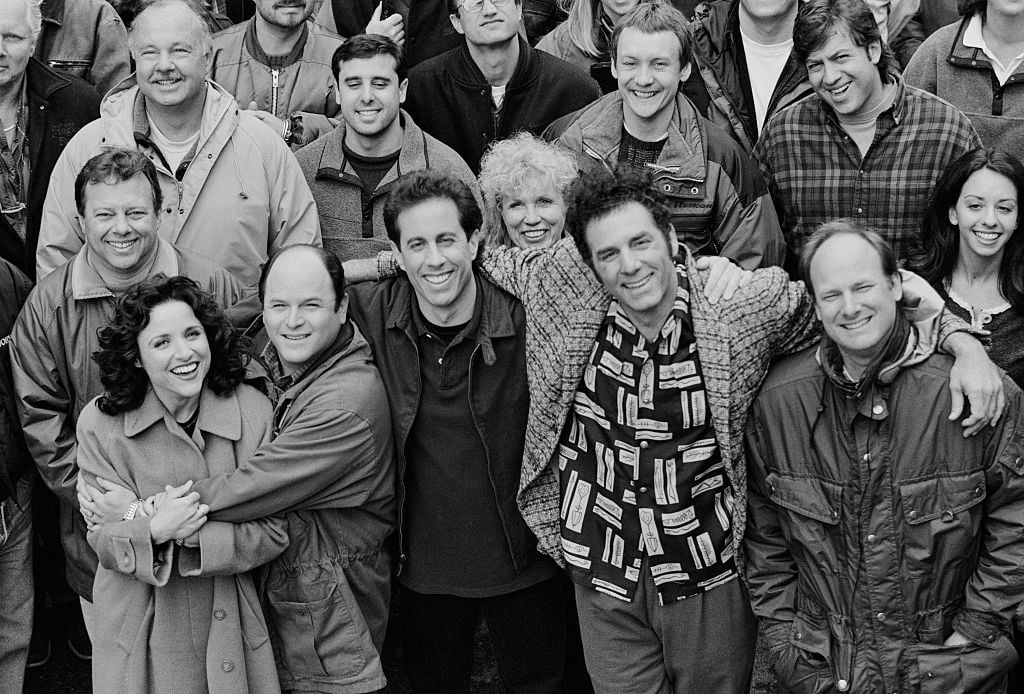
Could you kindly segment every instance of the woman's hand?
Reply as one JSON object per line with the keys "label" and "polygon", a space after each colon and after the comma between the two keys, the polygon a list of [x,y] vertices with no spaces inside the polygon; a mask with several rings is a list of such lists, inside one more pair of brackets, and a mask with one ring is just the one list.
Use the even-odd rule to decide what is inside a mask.
{"label": "woman's hand", "polygon": [[173,539],[184,539],[197,532],[205,524],[209,506],[199,503],[199,494],[190,491],[193,484],[191,480],[178,487],[167,486],[165,490],[166,496],[162,503],[156,508],[155,513],[150,520],[150,532],[153,542],[159,545]]}

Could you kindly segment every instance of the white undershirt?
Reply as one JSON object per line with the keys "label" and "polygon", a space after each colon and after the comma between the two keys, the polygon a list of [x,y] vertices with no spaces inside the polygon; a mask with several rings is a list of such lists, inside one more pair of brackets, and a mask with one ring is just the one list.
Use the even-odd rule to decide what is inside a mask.
{"label": "white undershirt", "polygon": [[189,152],[198,142],[201,133],[197,130],[194,134],[182,141],[174,141],[167,138],[152,120],[147,117],[149,122],[151,139],[165,159],[172,173],[176,172],[178,167]]}
{"label": "white undershirt", "polygon": [[491,86],[492,100],[496,110],[501,110],[506,93],[507,85]]}
{"label": "white undershirt", "polygon": [[963,36],[963,42],[966,47],[981,49],[990,60],[993,71],[1000,85],[1005,84],[1008,78],[1014,73],[1024,60],[1024,52],[1017,56],[1004,65],[991,51],[985,41],[982,30],[983,26],[981,15],[974,14],[969,22]]}
{"label": "white undershirt", "polygon": [[758,133],[762,130],[771,98],[794,45],[792,38],[781,43],[768,45],[757,43],[740,30],[755,109],[756,122]]}

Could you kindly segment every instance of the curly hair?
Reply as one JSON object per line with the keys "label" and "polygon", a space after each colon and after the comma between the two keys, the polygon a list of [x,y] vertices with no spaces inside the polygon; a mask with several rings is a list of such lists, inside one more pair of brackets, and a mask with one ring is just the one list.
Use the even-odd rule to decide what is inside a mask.
{"label": "curly hair", "polygon": [[956,207],[963,187],[970,176],[982,169],[988,169],[1009,179],[1016,190],[1018,206],[1018,229],[1011,234],[1004,247],[998,275],[999,291],[1017,312],[1024,312],[1024,236],[1019,227],[1022,216],[1019,205],[1024,201],[1024,165],[1012,155],[1002,150],[977,148],[966,153],[949,165],[933,189],[922,225],[921,251],[908,260],[908,268],[918,273],[933,286],[940,287],[952,275],[960,250],[960,231],[949,219],[949,210]]}
{"label": "curly hair", "polygon": [[138,408],[143,401],[149,387],[149,378],[139,363],[138,335],[148,326],[152,311],[156,306],[173,301],[179,301],[189,306],[204,329],[211,350],[211,363],[205,384],[215,393],[222,396],[229,394],[243,380],[250,357],[250,346],[248,340],[239,335],[231,325],[214,297],[201,289],[193,280],[182,276],[167,277],[159,274],[132,287],[117,301],[114,316],[110,324],[98,331],[100,349],[91,355],[100,368],[100,378],[105,390],[97,403],[99,409],[110,416]]}
{"label": "curly hair", "polygon": [[648,211],[656,225],[671,245],[671,237],[674,232],[671,222],[670,211],[664,196],[654,184],[652,171],[624,165],[617,168],[614,173],[602,170],[578,179],[571,188],[566,218],[566,231],[574,241],[580,254],[587,263],[592,265],[591,251],[586,234],[587,227],[593,221],[604,217],[632,202],[638,203]]}
{"label": "curly hair", "polygon": [[493,143],[481,160],[479,181],[484,203],[484,217],[485,239],[489,246],[512,246],[510,237],[502,215],[502,203],[508,196],[549,186],[564,196],[578,176],[577,166],[571,153],[561,145],[546,142],[524,131],[510,138]]}

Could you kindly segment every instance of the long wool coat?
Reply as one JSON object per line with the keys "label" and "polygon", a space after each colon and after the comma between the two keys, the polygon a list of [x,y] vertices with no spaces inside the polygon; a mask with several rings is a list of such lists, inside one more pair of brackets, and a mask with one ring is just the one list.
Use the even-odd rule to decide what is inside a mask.
{"label": "long wool coat", "polygon": [[[98,622],[93,657],[93,689],[97,692],[167,692],[175,694],[277,694],[280,690],[267,628],[249,570],[278,556],[288,544],[283,518],[269,518],[245,523],[207,522],[199,532],[200,547],[177,546],[174,542],[153,545],[148,517],[139,518],[101,525],[87,535],[100,560],[93,593]],[[247,385],[222,398],[204,388],[194,437],[189,439],[150,389],[140,408],[111,417],[99,411],[94,400],[85,408],[78,422],[79,466],[92,485],[98,476],[132,489],[141,499],[164,490],[164,484],[178,485],[214,474],[230,472],[271,436],[271,407],[266,398]]]}

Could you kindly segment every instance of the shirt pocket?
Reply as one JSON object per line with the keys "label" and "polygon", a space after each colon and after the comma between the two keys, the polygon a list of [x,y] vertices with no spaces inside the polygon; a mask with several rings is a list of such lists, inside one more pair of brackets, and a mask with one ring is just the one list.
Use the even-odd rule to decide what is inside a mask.
{"label": "shirt pocket", "polygon": [[843,489],[841,484],[817,478],[783,476],[776,473],[770,473],[766,479],[770,499],[781,509],[780,518],[787,542],[795,559],[800,563],[813,565],[825,575],[846,575],[847,571],[841,525]]}
{"label": "shirt pocket", "polygon": [[937,570],[944,575],[943,582],[950,586],[958,573],[952,570],[961,565],[973,567],[977,550],[983,509],[983,502],[987,495],[984,472],[980,470],[967,474],[934,476],[924,479],[902,482],[899,487],[902,507],[904,546],[904,563],[911,578],[929,575]]}

